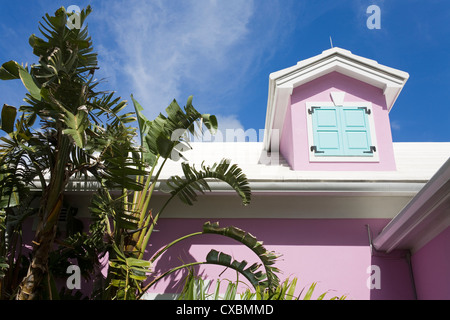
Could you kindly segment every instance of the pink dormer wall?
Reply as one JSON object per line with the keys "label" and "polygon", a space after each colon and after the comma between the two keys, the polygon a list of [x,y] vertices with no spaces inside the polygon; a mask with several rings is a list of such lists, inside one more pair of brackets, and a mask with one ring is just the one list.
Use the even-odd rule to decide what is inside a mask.
{"label": "pink dormer wall", "polygon": [[[386,104],[386,100],[381,89],[337,72],[332,72],[295,88],[291,96],[290,104],[287,109],[280,142],[280,152],[287,161],[293,170],[347,171],[391,171],[396,170],[389,117],[389,112]],[[330,93],[334,91],[346,92],[344,102],[371,102],[376,134],[379,161],[375,162],[310,162],[309,155],[306,102],[332,102]]]}

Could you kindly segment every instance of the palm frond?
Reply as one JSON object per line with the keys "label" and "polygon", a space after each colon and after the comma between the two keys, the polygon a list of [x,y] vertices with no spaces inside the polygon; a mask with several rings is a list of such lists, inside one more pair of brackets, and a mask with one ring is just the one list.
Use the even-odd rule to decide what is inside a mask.
{"label": "palm frond", "polygon": [[275,252],[267,250],[264,246],[262,242],[258,241],[256,237],[245,231],[233,226],[221,228],[217,222],[213,223],[208,222],[204,224],[203,231],[204,234],[219,234],[233,239],[238,241],[246,246],[254,252],[260,260],[265,270],[265,274],[260,275],[264,277],[256,277],[255,281],[258,281],[253,284],[267,288],[271,290],[279,285],[279,279],[277,275],[280,271],[277,267],[273,267],[279,257]]}
{"label": "palm frond", "polygon": [[227,183],[231,188],[235,190],[240,197],[244,205],[248,205],[251,200],[251,189],[245,174],[242,171],[236,164],[230,164],[230,160],[224,158],[223,160],[210,166],[201,165],[201,170],[197,170],[194,166],[186,162],[181,164],[184,175],[183,177],[177,176],[172,176],[167,182],[167,186],[170,188],[172,196],[176,196],[185,203],[191,205],[197,200],[197,192],[202,193],[206,191],[212,191],[207,180],[212,180],[221,181]]}
{"label": "palm frond", "polygon": [[149,121],[143,114],[143,107],[132,97],[132,99],[138,120],[140,130],[142,147],[144,148],[144,152],[143,156],[148,162],[149,166],[154,166],[156,158],[160,156],[165,159],[168,158],[175,160],[179,159],[182,155],[180,149],[175,148],[184,142],[186,134],[191,134],[196,135],[200,133],[195,129],[197,128],[202,134],[203,130],[203,125],[213,134],[217,128],[217,120],[215,116],[208,114],[202,114],[195,109],[192,104],[192,95],[188,99],[183,111],[175,99],[170,104],[165,110],[167,115],[159,114],[153,121]]}

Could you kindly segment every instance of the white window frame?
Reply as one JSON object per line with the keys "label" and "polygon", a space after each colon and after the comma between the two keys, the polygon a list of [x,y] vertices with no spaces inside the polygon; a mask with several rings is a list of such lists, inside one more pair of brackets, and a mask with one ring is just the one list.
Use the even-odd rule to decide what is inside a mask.
{"label": "white window frame", "polygon": [[[324,102],[315,102],[311,101],[306,103],[306,109],[305,109],[307,121],[308,147],[309,158],[310,162],[379,162],[379,150],[376,138],[376,131],[374,118],[374,114],[372,108],[372,103],[367,101],[359,102],[344,102],[338,105],[330,101]],[[368,118],[370,129],[371,141],[371,145],[375,146],[376,150],[372,156],[316,156],[315,152],[310,149],[314,145],[313,132],[312,115],[307,112],[312,106],[323,107],[366,107],[370,114]]]}

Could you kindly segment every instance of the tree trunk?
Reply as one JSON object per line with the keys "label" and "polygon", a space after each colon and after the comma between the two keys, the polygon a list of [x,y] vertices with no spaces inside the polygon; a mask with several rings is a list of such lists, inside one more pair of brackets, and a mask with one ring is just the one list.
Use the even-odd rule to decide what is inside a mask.
{"label": "tree trunk", "polygon": [[55,238],[57,225],[56,224],[49,230],[42,230],[38,233],[35,241],[34,242],[34,247],[32,255],[33,258],[28,270],[27,274],[20,284],[18,292],[16,296],[16,300],[33,300],[38,290],[38,288],[48,271],[48,257],[53,244],[54,238]]}
{"label": "tree trunk", "polygon": [[30,300],[34,299],[38,288],[42,280],[48,271],[48,258],[56,235],[57,225],[63,201],[63,196],[64,190],[69,178],[66,173],[67,164],[69,159],[71,144],[69,138],[65,136],[59,131],[58,138],[60,147],[55,157],[55,166],[52,172],[49,184],[42,196],[41,206],[42,214],[41,218],[33,245],[32,260],[27,273],[19,286],[19,289],[16,295],[16,300]]}

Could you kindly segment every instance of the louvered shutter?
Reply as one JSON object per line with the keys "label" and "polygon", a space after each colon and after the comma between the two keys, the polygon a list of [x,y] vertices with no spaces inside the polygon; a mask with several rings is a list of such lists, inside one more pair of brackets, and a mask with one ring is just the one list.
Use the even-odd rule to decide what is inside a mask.
{"label": "louvered shutter", "polygon": [[370,110],[366,107],[357,107],[313,106],[308,110],[312,118],[313,139],[314,143],[311,147],[311,151],[317,156],[372,156],[376,149],[372,145],[369,120]]}
{"label": "louvered shutter", "polygon": [[312,118],[314,146],[312,146],[313,151],[315,151],[316,156],[338,156],[343,155],[343,145],[340,130],[340,119],[339,110],[335,107],[312,107],[311,114]]}
{"label": "louvered shutter", "polygon": [[343,145],[343,153],[347,156],[371,156],[373,153],[370,130],[368,109],[363,107],[341,107],[339,111],[341,119],[341,130]]}

